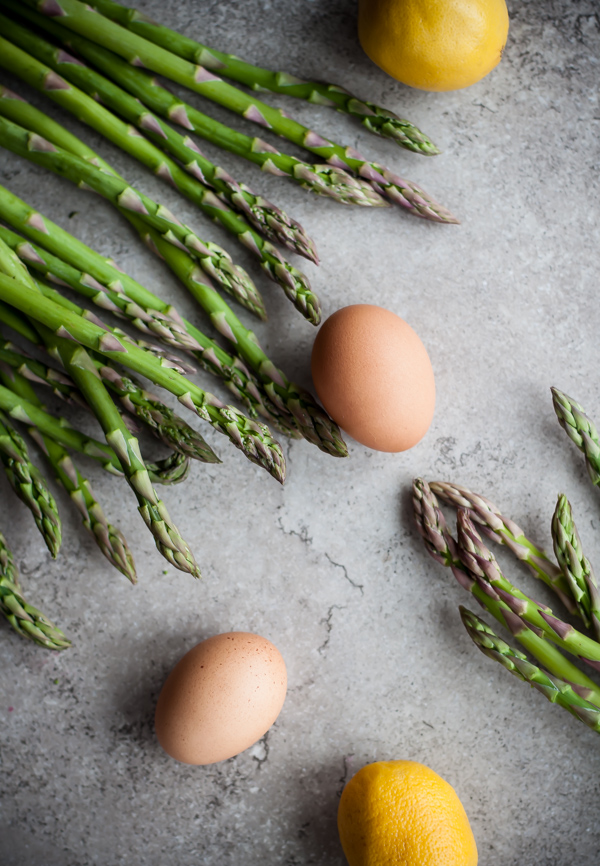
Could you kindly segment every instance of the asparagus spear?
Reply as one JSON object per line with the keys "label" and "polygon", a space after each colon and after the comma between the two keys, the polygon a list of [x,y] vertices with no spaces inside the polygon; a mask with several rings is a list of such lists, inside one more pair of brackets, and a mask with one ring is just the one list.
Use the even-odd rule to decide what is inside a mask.
{"label": "asparagus spear", "polygon": [[[235,293],[236,298],[263,318],[265,314],[260,309],[261,301],[251,280],[240,268],[231,265],[229,256],[217,245],[206,243],[187,227],[178,221],[168,209],[157,203],[116,176],[105,172],[84,160],[53,145],[42,137],[0,116],[0,145],[31,162],[46,168],[80,186],[85,186],[97,192],[121,210],[137,214],[143,221],[160,230],[168,242],[188,248],[210,274],[219,280],[220,285],[228,291]],[[0,109],[6,107],[0,99]]]}
{"label": "asparagus spear", "polygon": [[215,290],[207,285],[193,260],[186,252],[169,244],[156,232],[145,227],[142,231],[149,240],[151,248],[155,250],[200,304],[210,317],[213,324],[221,334],[231,341],[242,358],[259,377],[270,399],[291,422],[297,425],[304,438],[332,456],[347,457],[347,449],[338,427],[318,405],[309,393],[288,380],[283,372],[276,368],[261,348],[255,335],[244,326]]}
{"label": "asparagus spear", "polygon": [[[233,130],[185,104],[175,97],[140,70],[129,67],[127,79],[122,68],[113,70],[109,76],[140,99],[138,88],[146,91],[143,101],[146,106],[189,130],[193,130],[208,140],[259,165],[263,170],[276,175],[289,176],[302,186],[320,194],[330,196],[340,203],[364,206],[387,206],[386,202],[376,193],[368,182],[353,177],[341,168],[331,165],[310,165],[300,160],[277,151],[274,147],[258,138],[253,138]],[[93,35],[89,33],[79,33],[93,40]]]}
{"label": "asparagus spear", "polygon": [[22,636],[45,648],[59,650],[68,648],[71,643],[59,629],[39,610],[26,602],[19,584],[19,576],[17,568],[4,536],[0,532],[0,610],[15,631]]}
{"label": "asparagus spear", "polygon": [[600,595],[596,578],[590,562],[584,555],[582,545],[572,513],[571,505],[564,494],[560,494],[552,520],[552,531],[554,550],[558,562],[568,583],[573,597],[576,601],[579,613],[587,627],[593,626],[596,639],[600,641]]}
{"label": "asparagus spear", "polygon": [[553,406],[560,425],[578,448],[585,456],[587,469],[592,483],[597,486],[600,482],[600,438],[594,424],[581,405],[556,388],[552,387]]}
{"label": "asparagus spear", "polygon": [[221,52],[189,38],[154,21],[136,9],[126,7],[111,0],[92,0],[91,5],[107,17],[152,42],[193,63],[238,82],[255,90],[264,90],[296,97],[315,104],[329,106],[357,118],[370,132],[393,140],[402,147],[424,155],[433,155],[439,153],[438,148],[412,122],[400,118],[394,113],[373,103],[359,99],[338,85],[314,81],[306,81],[284,72],[274,72],[245,62],[236,56]]}
{"label": "asparagus spear", "polygon": [[[187,332],[202,348],[193,354],[207,370],[224,378],[226,386],[247,405],[253,417],[258,413],[271,420],[280,414],[264,390],[259,391],[257,384],[241,361],[231,357],[215,342],[208,338],[175,310],[108,260],[22,201],[4,187],[0,186],[0,219],[4,219],[33,241],[37,241],[56,255],[84,273],[84,280],[90,278],[118,293],[124,293],[136,303],[151,311],[157,310],[164,313],[176,322],[183,322]],[[30,332],[23,335],[34,344],[39,339],[36,335],[32,336],[30,326],[17,319],[16,330],[24,327]],[[25,257],[32,265],[36,256],[27,251],[22,251]],[[3,311],[3,317],[14,316],[14,311]],[[39,251],[39,247],[35,247],[34,252]]]}
{"label": "asparagus spear", "polygon": [[[191,427],[158,397],[145,389],[133,378],[128,376],[114,366],[91,354],[92,358],[105,386],[118,397],[124,409],[145,423],[161,441],[174,450],[206,463],[217,463],[221,462],[199,433]],[[89,408],[72,380],[58,371],[27,356],[9,342],[0,340],[0,376],[4,366],[11,368],[25,379],[48,386],[57,395],[66,400]]]}
{"label": "asparagus spear", "polygon": [[[319,302],[305,275],[286,261],[276,248],[257,233],[243,217],[236,213],[195,176],[185,171],[161,150],[98,103],[97,99],[122,114],[149,135],[156,126],[155,141],[162,146],[175,139],[176,158],[188,165],[198,154],[186,145],[182,137],[150,114],[136,99],[62,51],[1,15],[0,24],[11,38],[44,62],[39,62],[7,42],[8,50],[1,62],[13,72],[83,120],[173,185],[200,207],[209,218],[218,221],[260,259],[262,268],[273,281],[277,282],[300,311],[315,324],[319,319]],[[14,98],[7,103],[0,101],[1,112],[17,123],[42,135],[56,145],[95,164],[124,179],[74,136],[35,109],[25,110],[21,100]],[[260,293],[242,269],[232,264],[229,256],[217,245],[202,242],[211,255],[204,255],[204,267],[223,287],[260,318],[265,318],[266,314]],[[51,70],[59,70],[83,89],[74,88]]]}
{"label": "asparagus spear", "polygon": [[417,527],[425,542],[426,550],[439,562],[449,567],[458,583],[475,597],[479,604],[490,612],[503,626],[507,627],[513,635],[550,673],[575,685],[581,696],[600,707],[600,687],[560,652],[557,646],[539,634],[539,630],[529,627],[520,616],[514,613],[485,578],[469,569],[458,555],[458,546],[448,529],[434,493],[424,479],[414,479],[413,484],[413,499],[414,515]]}
{"label": "asparagus spear", "polygon": [[503,516],[496,505],[484,497],[474,493],[465,487],[445,482],[431,482],[431,489],[436,496],[449,504],[467,509],[486,537],[505,545],[521,560],[529,566],[533,574],[540,579],[554,591],[569,612],[576,613],[577,609],[568,584],[560,568],[550,561],[545,552],[534,545],[525,535],[520,527],[512,520]]}
{"label": "asparagus spear", "polygon": [[[66,491],[79,511],[85,528],[89,531],[103,554],[112,564],[133,583],[137,582],[134,561],[125,538],[119,529],[109,523],[87,480],[74,463],[67,450],[49,437],[41,434],[37,428],[29,428],[29,432],[44,452],[55,473],[56,478]],[[0,380],[16,394],[40,409],[44,408],[27,378],[14,370],[8,374],[0,364]]]}
{"label": "asparagus spear", "polygon": [[[94,81],[103,90],[103,102],[127,121],[134,124],[160,148],[169,152],[192,175],[215,189],[220,198],[245,217],[259,233],[318,264],[318,259],[313,241],[306,235],[302,226],[273,204],[237,182],[223,169],[208,160],[191,140],[174,131],[171,127],[152,114],[124,89],[119,87],[81,64],[65,51],[57,51],[53,46],[51,54],[36,55],[41,60],[52,66],[52,58],[57,65],[53,67],[83,91],[95,97]],[[121,58],[81,36],[77,35],[44,16],[11,0],[3,0],[0,4],[24,17],[38,28],[47,31],[61,44],[88,61],[110,78],[110,71],[115,64],[130,68]],[[28,43],[20,42],[12,30],[5,34],[19,43],[24,50],[29,50]]]}
{"label": "asparagus spear", "polygon": [[595,731],[600,733],[600,709],[580,695],[572,684],[548,674],[528,661],[526,655],[513,648],[503,640],[480,618],[460,605],[461,619],[469,635],[477,647],[490,658],[498,662],[519,679],[528,682],[551,702],[558,704]]}
{"label": "asparagus spear", "polygon": [[61,524],[56,503],[43,477],[31,460],[25,442],[4,413],[0,411],[0,458],[11,486],[23,503],[29,508],[49,550],[53,558],[57,556],[61,542]]}
{"label": "asparagus spear", "polygon": [[178,83],[267,128],[315,154],[335,166],[350,170],[371,182],[374,189],[417,216],[438,222],[457,223],[456,218],[415,184],[400,177],[378,164],[367,160],[352,148],[341,146],[324,138],[268,105],[225,82],[204,68],[181,58],[113,22],[76,0],[24,0],[28,5],[47,15],[61,18],[61,24],[122,56],[130,63],[143,66]]}
{"label": "asparagus spear", "polygon": [[267,427],[247,418],[232,407],[223,405],[216,397],[204,391],[150,353],[128,342],[123,343],[113,334],[31,290],[0,274],[0,299],[48,327],[59,336],[65,336],[117,362],[136,373],[144,375],[158,385],[164,387],[180,399],[182,403],[225,435],[252,461],[266,469],[278,480],[283,481],[285,474],[285,462],[279,445],[273,440]]}

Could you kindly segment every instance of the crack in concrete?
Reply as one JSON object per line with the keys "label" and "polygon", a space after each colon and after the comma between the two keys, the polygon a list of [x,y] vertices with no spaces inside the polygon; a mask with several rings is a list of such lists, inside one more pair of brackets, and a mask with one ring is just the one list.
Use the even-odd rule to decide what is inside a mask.
{"label": "crack in concrete", "polygon": [[347,570],[346,566],[340,563],[335,562],[326,551],[325,553],[326,557],[332,565],[338,568],[342,569],[346,580],[349,582],[352,587],[360,590],[361,595],[364,595],[364,585],[354,582],[350,577]]}
{"label": "crack in concrete", "polygon": [[304,544],[311,546],[313,541],[313,537],[308,535],[308,526],[304,525],[301,525],[300,532],[293,530],[286,530],[283,525],[282,518],[278,516],[278,525],[283,533],[289,536],[296,536]]}
{"label": "crack in concrete", "polygon": [[326,624],[327,636],[323,644],[318,649],[319,654],[323,654],[329,645],[333,626],[332,619],[334,610],[341,610],[345,609],[345,606],[337,605],[334,604],[329,607],[327,617],[321,620],[321,622]]}

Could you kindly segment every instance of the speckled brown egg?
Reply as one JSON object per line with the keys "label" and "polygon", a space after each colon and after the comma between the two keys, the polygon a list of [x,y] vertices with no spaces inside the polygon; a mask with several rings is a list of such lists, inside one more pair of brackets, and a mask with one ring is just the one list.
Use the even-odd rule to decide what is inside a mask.
{"label": "speckled brown egg", "polygon": [[400,452],[412,447],[423,437],[431,424],[435,405],[435,384],[432,366],[425,347],[414,330],[395,313],[374,305],[358,304],[342,308],[329,317],[319,330],[313,347],[311,364],[313,381],[320,400],[333,419],[356,440],[367,447],[384,452]]}
{"label": "speckled brown egg", "polygon": [[259,740],[275,721],[283,705],[287,686],[286,666],[280,653],[270,641],[255,634],[242,632],[232,632],[212,637],[195,646],[177,664],[168,677],[159,696],[155,718],[156,733],[161,746],[171,757],[188,764],[203,765],[225,760],[243,751]]}

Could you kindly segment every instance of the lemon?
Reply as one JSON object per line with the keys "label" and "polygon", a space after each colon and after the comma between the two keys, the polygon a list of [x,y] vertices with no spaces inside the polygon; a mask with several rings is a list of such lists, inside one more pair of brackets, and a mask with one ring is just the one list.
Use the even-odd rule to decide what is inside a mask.
{"label": "lemon", "polygon": [[454,789],[430,768],[414,761],[388,761],[372,763],[361,770],[348,782],[342,793],[338,813],[338,827],[343,850],[350,866],[476,866],[478,858],[475,841],[464,809]]}
{"label": "lemon", "polygon": [[507,39],[509,20],[505,0],[359,0],[359,14],[358,25],[360,42],[367,55],[388,74],[407,85],[429,91],[444,91],[464,88],[478,81],[490,72],[500,61]]}

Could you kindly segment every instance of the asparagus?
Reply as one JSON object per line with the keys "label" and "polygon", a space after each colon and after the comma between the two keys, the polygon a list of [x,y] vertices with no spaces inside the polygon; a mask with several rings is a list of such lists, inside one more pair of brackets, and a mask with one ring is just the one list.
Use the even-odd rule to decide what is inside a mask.
{"label": "asparagus", "polygon": [[152,42],[193,63],[245,85],[254,90],[264,90],[296,97],[314,104],[329,106],[359,119],[368,131],[393,140],[402,147],[423,155],[433,155],[441,152],[412,122],[400,118],[394,113],[371,102],[359,99],[338,85],[314,81],[306,81],[284,72],[274,72],[248,63],[233,55],[221,52],[189,38],[154,21],[135,9],[124,6],[111,0],[92,0],[91,5],[107,17]]}
{"label": "asparagus", "polygon": [[[259,233],[318,264],[318,259],[313,241],[304,231],[302,226],[273,204],[234,180],[225,170],[211,162],[198,149],[194,142],[178,133],[142,106],[131,94],[84,66],[65,51],[59,51],[52,46],[51,51],[37,56],[63,74],[79,88],[94,97],[102,90],[104,104],[136,126],[160,148],[169,152],[192,176],[214,188],[221,199],[245,217]],[[1,4],[51,34],[57,41],[88,61],[110,78],[115,66],[123,66],[127,72],[131,67],[117,55],[70,31],[51,20],[11,0],[2,0]],[[20,27],[18,31],[8,31],[6,35],[14,41],[19,41],[15,33],[24,31]],[[20,42],[22,48],[28,51],[29,42]]]}
{"label": "asparagus", "polygon": [[147,335],[155,336],[171,346],[189,351],[200,349],[199,344],[188,333],[183,324],[178,323],[166,313],[150,308],[142,307],[121,291],[114,291],[100,283],[91,276],[76,269],[39,247],[26,242],[23,238],[3,226],[0,226],[0,239],[16,253],[22,261],[52,282],[63,284],[90,300],[97,306],[131,322],[138,330]]}
{"label": "asparagus", "polygon": [[56,503],[43,477],[31,460],[25,442],[4,413],[0,410],[0,458],[9,481],[16,494],[32,513],[36,524],[53,558],[57,556],[61,542],[61,524]]}
{"label": "asparagus", "polygon": [[558,704],[595,731],[600,733],[600,708],[583,698],[572,684],[548,674],[528,661],[526,655],[513,648],[503,640],[480,618],[460,605],[461,619],[469,635],[477,647],[490,658],[498,662],[507,670],[521,680],[528,682],[551,702]]}
{"label": "asparagus", "polygon": [[68,648],[71,643],[59,629],[39,610],[26,602],[19,584],[19,576],[17,568],[4,536],[0,532],[0,610],[15,631],[22,636],[45,648],[59,650]]}
{"label": "asparagus", "polygon": [[587,469],[592,483],[597,486],[600,482],[600,438],[594,424],[581,405],[556,388],[552,387],[553,406],[560,425],[578,448],[585,456]]}
{"label": "asparagus", "polygon": [[[144,389],[140,384],[97,356],[92,356],[96,368],[105,386],[118,397],[123,408],[142,421],[155,433],[157,437],[172,449],[204,463],[221,463],[219,459],[200,434],[155,395]],[[16,371],[28,380],[49,386],[55,394],[67,401],[88,407],[73,381],[59,371],[25,355],[10,343],[0,339],[0,371],[3,364]],[[59,295],[42,287],[48,296],[58,301]],[[70,304],[69,309],[81,309]]]}
{"label": "asparagus", "polygon": [[456,218],[415,184],[396,175],[377,163],[368,161],[352,148],[338,145],[286,116],[279,111],[225,82],[204,68],[181,58],[113,22],[76,0],[24,0],[28,5],[39,10],[43,14],[61,18],[61,24],[122,56],[130,63],[143,66],[178,83],[264,127],[319,156],[334,166],[348,169],[371,182],[374,189],[414,215],[437,222],[456,223]]}
{"label": "asparagus", "polygon": [[[119,529],[109,523],[92,490],[90,483],[82,474],[65,448],[33,427],[29,429],[29,433],[41,447],[54,471],[57,481],[63,486],[81,515],[84,526],[91,534],[104,556],[123,574],[133,583],[137,582],[134,561],[125,538]],[[40,409],[44,408],[27,378],[14,370],[7,373],[0,364],[0,380],[16,394]]]}
{"label": "asparagus", "polygon": [[469,510],[471,516],[478,524],[480,529],[487,537],[507,546],[518,558],[527,564],[534,575],[540,579],[555,592],[568,611],[576,614],[577,608],[571,593],[569,585],[561,571],[548,557],[544,551],[536,547],[525,535],[520,527],[512,520],[503,516],[496,505],[484,497],[474,493],[465,487],[445,482],[431,482],[431,489],[436,496],[446,503]]}
{"label": "asparagus", "polygon": [[283,481],[285,476],[285,462],[279,445],[273,440],[267,426],[251,421],[232,407],[223,405],[216,397],[204,391],[150,353],[130,343],[122,343],[118,338],[86,319],[65,309],[54,302],[20,285],[16,286],[15,281],[0,274],[0,299],[41,323],[60,336],[65,336],[117,362],[136,373],[144,375],[158,385],[164,387],[180,399],[182,403],[225,435],[252,461],[266,469],[278,480]]}
{"label": "asparagus", "polygon": [[573,597],[576,601],[579,612],[587,628],[592,624],[596,639],[600,641],[600,595],[596,578],[589,560],[585,557],[579,535],[573,517],[570,503],[564,494],[560,494],[552,520],[552,530],[554,553],[568,583]]}
{"label": "asparagus", "polygon": [[[319,321],[319,302],[305,275],[286,261],[276,248],[257,233],[243,217],[236,213],[196,176],[191,176],[161,150],[98,103],[96,99],[123,114],[148,135],[155,125],[159,130],[153,137],[160,146],[175,138],[175,157],[189,165],[198,154],[186,145],[183,138],[151,115],[135,98],[65,53],[0,15],[0,23],[14,40],[44,62],[40,63],[8,43],[9,52],[2,62],[26,81],[75,114],[170,183],[201,208],[208,217],[218,221],[260,259],[262,268],[273,281],[277,282],[299,310],[315,324]],[[0,102],[0,109],[15,122],[42,135],[56,145],[95,164],[124,179],[74,136],[33,108],[26,112],[20,99]],[[229,256],[217,245],[202,242],[211,255],[204,255],[204,268],[231,294],[260,318],[266,318],[266,312],[259,292],[242,269],[232,264]],[[83,89],[78,90],[51,70],[59,70]]]}
{"label": "asparagus", "polygon": [[288,380],[283,372],[275,367],[260,346],[254,333],[245,328],[237,317],[215,290],[206,284],[193,260],[186,252],[167,243],[153,229],[147,229],[146,234],[152,247],[182,282],[210,317],[213,324],[221,334],[231,341],[242,358],[259,377],[272,403],[278,407],[284,418],[297,426],[304,438],[332,456],[345,457],[348,452],[338,427],[318,405],[309,393]]}
{"label": "asparagus", "polygon": [[[233,292],[238,300],[264,319],[264,308],[249,277],[240,268],[231,265],[229,256],[218,245],[205,243],[187,227],[178,221],[171,212],[114,175],[105,172],[86,161],[53,145],[42,137],[0,116],[0,145],[35,164],[46,168],[80,186],[88,187],[103,196],[116,207],[126,212],[136,213],[145,222],[159,229],[170,243],[186,247],[197,257],[202,267],[209,271],[227,291]],[[0,110],[6,106],[0,99]]]}
{"label": "asparagus", "polygon": [[600,707],[600,687],[560,652],[557,646],[539,633],[539,629],[529,627],[523,619],[512,610],[485,578],[469,569],[458,555],[458,545],[450,533],[430,485],[422,479],[414,479],[413,484],[413,510],[417,527],[425,542],[426,550],[439,562],[449,567],[458,583],[475,597],[479,604],[490,612],[503,626],[507,627],[513,635],[550,673],[575,685],[581,696]]}
{"label": "asparagus", "polygon": [[[302,186],[314,192],[331,197],[340,203],[364,206],[386,206],[387,204],[368,182],[352,176],[344,170],[332,165],[310,165],[300,160],[278,151],[269,144],[256,137],[251,137],[233,130],[183,103],[143,72],[130,66],[126,69],[116,66],[110,72],[110,77],[141,100],[148,108],[172,120],[188,130],[193,130],[203,137],[223,148],[253,162],[269,173],[292,178]],[[79,33],[94,41],[92,33]]]}
{"label": "asparagus", "polygon": [[[198,344],[200,349],[193,354],[207,370],[223,378],[227,387],[246,404],[254,418],[259,413],[271,421],[280,413],[263,390],[259,391],[256,382],[242,362],[228,355],[216,342],[212,341],[163,301],[98,253],[36,211],[4,187],[0,186],[0,219],[4,219],[33,241],[37,241],[53,253],[84,273],[84,280],[95,280],[113,291],[125,294],[145,309],[164,313],[176,322],[183,322],[187,332]],[[34,344],[39,339],[35,333],[32,337],[30,326],[17,318],[16,330],[24,327],[29,333],[22,334]],[[36,255],[25,252],[24,256],[32,265]],[[3,318],[14,317],[14,311],[2,310]],[[40,247],[35,247],[34,252],[39,251]]]}

